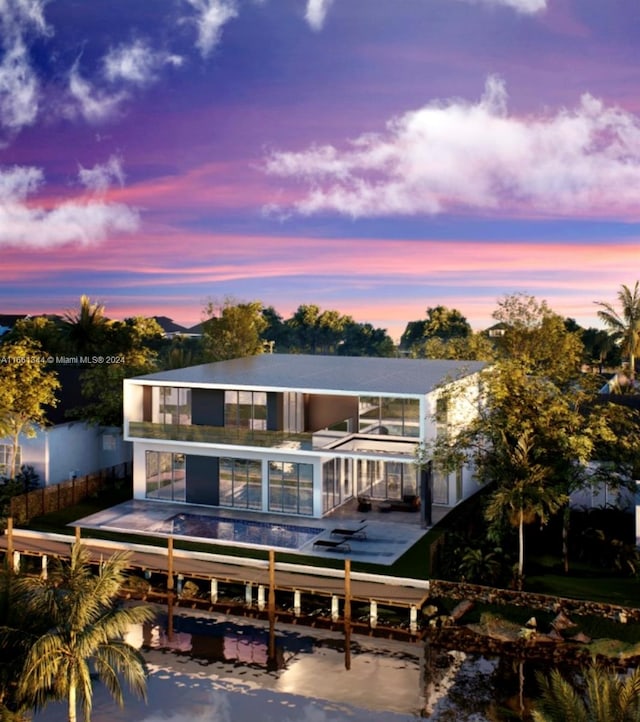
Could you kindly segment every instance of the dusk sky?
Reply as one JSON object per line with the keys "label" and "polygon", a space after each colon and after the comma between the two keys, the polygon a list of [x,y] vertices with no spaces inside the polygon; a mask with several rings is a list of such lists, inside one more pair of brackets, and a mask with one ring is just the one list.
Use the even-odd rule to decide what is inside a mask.
{"label": "dusk sky", "polygon": [[516,292],[531,294],[585,326],[598,325],[594,300],[614,301],[621,284],[633,285],[640,275],[640,3],[627,0],[0,0],[0,313],[60,313],[78,306],[81,293],[105,304],[108,316],[165,315],[188,326],[199,322],[207,299],[259,300],[287,317],[301,304],[316,304],[387,329],[396,340],[409,320],[423,318],[427,307],[441,304],[459,309],[477,330],[490,325],[498,298]]}

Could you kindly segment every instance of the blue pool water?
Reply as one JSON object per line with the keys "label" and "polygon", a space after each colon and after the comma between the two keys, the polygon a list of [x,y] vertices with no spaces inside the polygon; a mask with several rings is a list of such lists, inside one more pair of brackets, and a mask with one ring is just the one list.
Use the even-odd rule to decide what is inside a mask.
{"label": "blue pool water", "polygon": [[253,520],[245,520],[189,513],[179,513],[165,520],[163,530],[174,535],[215,539],[220,541],[283,548],[297,550],[315,538],[325,530],[321,528],[306,527]]}

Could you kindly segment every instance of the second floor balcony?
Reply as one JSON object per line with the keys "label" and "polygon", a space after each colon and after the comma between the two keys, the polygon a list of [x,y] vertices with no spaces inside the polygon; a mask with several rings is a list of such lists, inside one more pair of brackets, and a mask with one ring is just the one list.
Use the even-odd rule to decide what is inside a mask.
{"label": "second floor balcony", "polygon": [[313,450],[312,434],[281,431],[256,430],[244,427],[225,427],[202,425],[189,425],[131,421],[128,428],[129,437],[145,439],[160,439],[170,441],[179,441],[212,444],[288,449]]}

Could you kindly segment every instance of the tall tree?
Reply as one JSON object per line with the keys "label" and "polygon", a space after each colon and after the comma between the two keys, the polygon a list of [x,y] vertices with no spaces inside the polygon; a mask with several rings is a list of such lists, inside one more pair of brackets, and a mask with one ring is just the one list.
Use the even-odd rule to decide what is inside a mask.
{"label": "tall tree", "polygon": [[468,336],[457,336],[444,340],[437,337],[431,338],[422,344],[416,344],[412,347],[410,355],[416,358],[465,360],[494,361],[496,355],[493,343],[483,333],[473,333]]}
{"label": "tall tree", "polygon": [[71,410],[70,415],[93,424],[108,426],[123,426],[123,379],[155,371],[158,354],[156,350],[162,342],[162,329],[154,319],[135,317],[120,321],[115,321],[105,327],[102,337],[103,353],[92,356],[92,363],[79,375],[83,398],[87,400],[81,407]]}
{"label": "tall tree", "polygon": [[147,606],[116,606],[117,597],[124,582],[128,558],[127,553],[117,553],[101,564],[98,576],[92,573],[89,550],[79,542],[73,545],[70,563],[57,562],[46,580],[26,576],[22,581],[27,608],[35,614],[48,617],[50,628],[32,644],[26,658],[19,688],[20,694],[34,705],[41,706],[51,698],[68,700],[68,722],[76,722],[78,704],[82,705],[85,722],[90,720],[93,693],[92,669],[119,705],[124,705],[121,677],[136,694],[146,697],[146,666],[140,652],[123,640],[130,626],[152,620],[155,613]]}
{"label": "tall tree", "polygon": [[282,316],[276,311],[274,307],[270,306],[263,309],[262,314],[267,324],[261,335],[263,340],[269,344],[273,344],[273,347],[276,352],[289,351],[292,341],[292,329],[284,320]]}
{"label": "tall tree", "polygon": [[493,474],[500,480],[485,509],[485,517],[494,528],[500,529],[505,513],[510,523],[518,529],[518,560],[516,582],[521,590],[524,577],[525,525],[537,520],[544,525],[552,514],[559,510],[568,500],[568,496],[550,484],[548,478],[550,469],[534,461],[534,438],[531,430],[527,429],[514,440],[506,439],[507,431],[502,432],[502,442],[494,445],[492,456]]}
{"label": "tall tree", "polygon": [[296,352],[313,354],[320,353],[330,354],[336,353],[340,345],[344,340],[345,327],[355,322],[351,317],[342,315],[336,310],[322,310],[316,304],[300,305],[291,318],[285,322],[292,332],[292,347]]}
{"label": "tall tree", "polygon": [[346,356],[392,357],[396,355],[396,351],[394,342],[384,329],[374,328],[370,323],[362,323],[350,322],[345,325],[342,343],[338,347],[338,354]]}
{"label": "tall tree", "polygon": [[409,322],[401,338],[400,345],[405,349],[410,351],[414,350],[416,356],[420,355],[419,348],[423,347],[426,342],[433,339],[438,339],[443,342],[447,342],[455,338],[466,338],[472,334],[472,328],[464,316],[458,309],[451,309],[445,306],[440,305],[426,309],[426,318],[422,320]]}
{"label": "tall tree", "polygon": [[70,353],[83,355],[97,353],[105,353],[104,343],[106,330],[111,322],[105,315],[105,306],[98,302],[92,302],[87,295],[81,295],[80,304],[78,311],[69,311],[64,315],[63,324],[63,332],[67,341]]}
{"label": "tall tree", "polygon": [[581,339],[585,348],[585,363],[592,367],[597,367],[598,373],[602,374],[605,366],[617,366],[621,363],[620,351],[613,338],[606,330],[589,327],[582,332]]}
{"label": "tall tree", "polygon": [[211,361],[217,361],[261,354],[263,350],[263,341],[261,335],[266,327],[267,323],[262,313],[262,305],[259,301],[247,302],[238,302],[230,297],[221,302],[209,301],[204,310],[205,320],[203,324],[203,347],[206,360]]}
{"label": "tall tree", "polygon": [[633,289],[623,284],[618,293],[619,311],[611,303],[599,301],[595,303],[602,308],[597,314],[613,334],[614,338],[629,359],[629,375],[631,379],[635,380],[636,364],[636,359],[640,351],[640,282],[636,281]]}
{"label": "tall tree", "polygon": [[558,501],[562,501],[567,511],[569,494],[580,486],[598,481],[589,472],[588,463],[600,459],[620,441],[619,434],[627,422],[621,418],[613,422],[614,408],[601,404],[594,406],[598,397],[595,388],[589,387],[579,372],[582,349],[578,336],[566,329],[562,319],[551,311],[544,302],[520,295],[503,299],[497,313],[505,323],[506,330],[498,361],[484,373],[482,402],[475,418],[468,424],[436,441],[435,458],[451,470],[467,459],[474,463],[480,482],[495,484],[489,507],[494,532],[503,531],[502,518],[518,522],[520,562],[519,575],[523,573],[524,563],[522,539],[523,525],[534,517],[542,521],[559,509]]}
{"label": "tall tree", "polygon": [[47,370],[49,365],[36,341],[25,340],[20,342],[0,344],[0,387],[2,394],[0,401],[0,432],[10,437],[12,442],[12,453],[8,476],[13,479],[17,472],[17,461],[20,435],[35,437],[37,426],[46,424],[46,407],[57,406],[56,391],[60,385],[55,372]]}
{"label": "tall tree", "polygon": [[12,330],[3,337],[3,341],[17,342],[27,340],[36,341],[40,346],[44,354],[51,355],[65,354],[68,350],[65,346],[65,340],[61,323],[59,319],[55,319],[45,316],[28,317],[17,320]]}
{"label": "tall tree", "polygon": [[574,382],[579,372],[583,353],[583,348],[579,332],[568,330],[563,318],[554,312],[545,301],[538,301],[534,296],[518,293],[501,298],[493,317],[504,325],[505,334],[496,339],[496,348],[503,359],[516,360],[527,373],[545,377],[562,387]]}

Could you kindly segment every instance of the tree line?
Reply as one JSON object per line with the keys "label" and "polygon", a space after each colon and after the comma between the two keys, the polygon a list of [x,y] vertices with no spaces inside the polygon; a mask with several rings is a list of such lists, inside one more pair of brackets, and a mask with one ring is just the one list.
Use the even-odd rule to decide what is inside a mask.
{"label": "tree line", "polygon": [[[523,354],[508,326],[513,320],[507,312],[510,305],[519,305],[521,313],[529,305],[522,323],[535,323],[538,300],[520,293],[500,300],[494,315],[495,327],[475,333],[461,311],[440,305],[427,308],[425,318],[408,322],[398,348],[385,330],[358,321],[336,310],[324,310],[313,304],[300,305],[289,318],[283,318],[274,308],[255,301],[241,301],[231,298],[206,303],[200,335],[166,337],[156,319],[137,316],[120,321],[108,318],[105,306],[83,294],[78,308],[63,315],[29,317],[18,320],[13,329],[1,338],[0,352],[0,380],[3,396],[0,402],[0,435],[11,438],[14,451],[7,476],[14,478],[18,472],[16,461],[19,435],[35,433],[36,426],[46,423],[48,412],[58,404],[61,382],[67,388],[78,387],[82,395],[64,409],[67,417],[107,426],[122,426],[122,383],[125,378],[157,371],[269,352],[391,357],[399,355],[421,358],[498,361]],[[553,358],[564,355],[576,370],[586,364],[602,370],[619,366],[623,357],[629,359],[627,370],[630,381],[634,378],[636,357],[640,350],[640,291],[638,281],[633,288],[622,286],[618,294],[618,308],[609,302],[597,302],[599,315],[607,329],[581,328],[571,319],[561,319],[542,303],[543,311],[564,327],[564,338],[549,339],[545,351]],[[11,363],[11,359],[41,359],[41,363]],[[569,352],[558,344],[570,344]]]}
{"label": "tree line", "polygon": [[[610,489],[627,488],[635,494],[635,480],[640,476],[640,403],[610,403],[621,397],[601,394],[602,379],[582,371],[584,349],[580,331],[571,329],[566,320],[532,297],[518,295],[502,298],[494,315],[503,329],[496,345],[494,361],[482,377],[481,403],[469,422],[450,426],[428,448],[419,450],[419,459],[433,459],[436,467],[447,473],[471,463],[486,492],[478,503],[482,507],[484,524],[472,524],[453,544],[452,558],[456,561],[451,573],[468,579],[514,583],[522,589],[526,568],[526,528],[534,523],[542,527],[555,518],[562,519],[558,553],[565,573],[569,573],[570,497],[574,492],[607,483]],[[627,377],[633,383],[635,333],[620,331],[621,349],[630,355]],[[640,572],[640,556],[632,547],[626,572]],[[445,405],[455,400],[456,390],[442,393]],[[640,306],[637,284],[634,302]],[[611,307],[605,307],[603,313],[611,313]]]}

